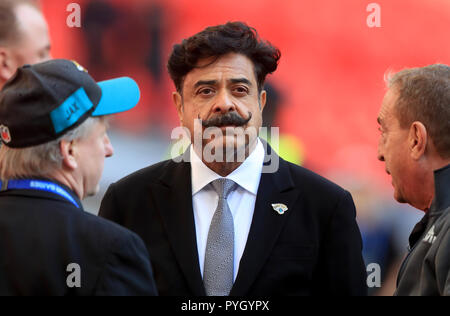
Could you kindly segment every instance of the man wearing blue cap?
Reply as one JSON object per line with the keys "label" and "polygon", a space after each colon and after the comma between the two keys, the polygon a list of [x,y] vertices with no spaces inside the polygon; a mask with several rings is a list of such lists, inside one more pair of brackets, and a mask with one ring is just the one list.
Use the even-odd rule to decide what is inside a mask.
{"label": "man wearing blue cap", "polygon": [[105,158],[113,155],[113,149],[106,132],[108,115],[129,110],[137,104],[140,96],[138,86],[132,79],[124,77],[96,83],[83,67],[75,62],[64,60],[53,60],[31,66],[22,66],[0,92],[0,134],[3,145],[0,151],[0,295],[156,295],[156,289],[147,251],[141,239],[135,234],[113,223],[84,212],[80,200],[97,192]]}

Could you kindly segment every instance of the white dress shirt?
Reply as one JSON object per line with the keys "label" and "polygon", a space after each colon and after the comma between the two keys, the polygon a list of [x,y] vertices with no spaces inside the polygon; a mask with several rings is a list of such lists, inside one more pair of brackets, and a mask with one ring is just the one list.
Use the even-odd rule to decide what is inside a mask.
{"label": "white dress shirt", "polygon": [[[227,201],[233,216],[234,226],[234,281],[236,279],[239,268],[240,261],[244,251],[248,236],[253,216],[258,188],[259,186],[265,153],[264,148],[260,140],[258,138],[256,147],[249,156],[239,167],[226,177],[238,184],[237,189],[229,194]],[[218,195],[215,191],[210,183],[215,180],[222,177],[207,167],[198,156],[193,149],[191,144],[190,152],[193,206],[199,262],[200,270],[203,278],[204,263],[206,247],[210,224],[218,204]]]}

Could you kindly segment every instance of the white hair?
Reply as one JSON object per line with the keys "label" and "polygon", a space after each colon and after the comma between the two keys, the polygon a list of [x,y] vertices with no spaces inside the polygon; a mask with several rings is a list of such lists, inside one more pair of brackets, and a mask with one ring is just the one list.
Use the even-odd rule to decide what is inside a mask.
{"label": "white hair", "polygon": [[90,117],[78,127],[68,132],[56,140],[43,144],[31,147],[23,148],[10,148],[4,145],[0,149],[0,180],[17,179],[31,177],[45,177],[54,171],[62,168],[63,157],[60,148],[60,143],[62,140],[71,141],[78,139],[82,139],[88,136],[91,132],[96,123],[101,119]]}

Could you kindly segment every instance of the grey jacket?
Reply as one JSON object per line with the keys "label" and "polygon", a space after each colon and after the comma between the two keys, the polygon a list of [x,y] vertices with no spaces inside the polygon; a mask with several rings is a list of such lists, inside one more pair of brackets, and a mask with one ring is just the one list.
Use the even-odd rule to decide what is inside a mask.
{"label": "grey jacket", "polygon": [[404,261],[400,270],[397,282],[397,289],[395,295],[400,296],[450,296],[450,188],[450,164],[445,167],[435,171],[435,198],[429,210],[424,217],[415,227],[410,237],[410,250],[409,254]]}

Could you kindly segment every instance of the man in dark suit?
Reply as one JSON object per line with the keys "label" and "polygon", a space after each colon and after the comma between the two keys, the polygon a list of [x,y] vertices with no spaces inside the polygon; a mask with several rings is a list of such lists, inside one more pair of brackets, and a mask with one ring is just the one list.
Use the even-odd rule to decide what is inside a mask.
{"label": "man in dark suit", "polygon": [[139,90],[136,83],[130,78],[122,78],[96,83],[82,66],[69,60],[52,60],[43,63],[22,66],[0,92],[0,136],[4,145],[0,150],[0,295],[153,295],[157,294],[147,250],[141,239],[134,233],[107,220],[85,213],[80,200],[97,192],[105,158],[114,154],[106,132],[107,126],[107,115],[127,110],[135,106],[139,99]]}
{"label": "man in dark suit", "polygon": [[177,90],[172,95],[182,124],[193,144],[181,157],[160,163],[139,171],[110,186],[102,203],[99,214],[132,230],[142,237],[150,253],[157,286],[161,295],[239,295],[366,295],[366,275],[361,253],[361,236],[355,220],[355,208],[349,193],[323,178],[303,168],[284,161],[257,137],[267,96],[263,86],[266,75],[276,70],[281,53],[268,43],[259,40],[255,30],[240,21],[208,28],[175,46],[169,60],[168,68]]}

